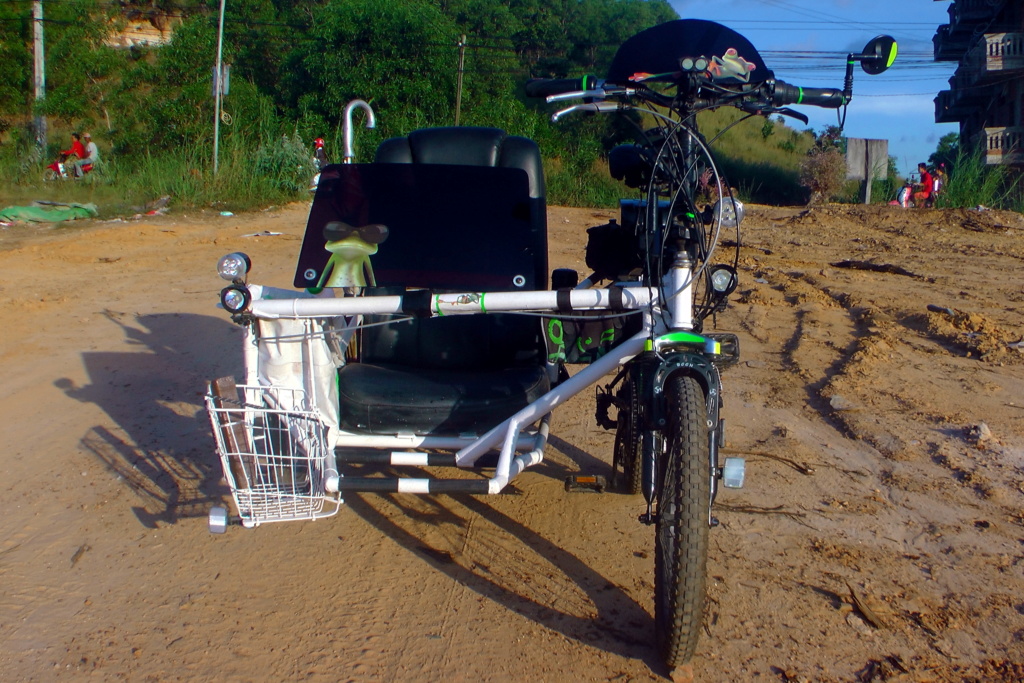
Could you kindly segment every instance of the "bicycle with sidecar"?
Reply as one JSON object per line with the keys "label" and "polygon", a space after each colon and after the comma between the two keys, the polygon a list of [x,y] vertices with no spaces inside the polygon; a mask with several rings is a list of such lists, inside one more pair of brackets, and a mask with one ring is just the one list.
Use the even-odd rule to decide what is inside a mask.
{"label": "bicycle with sidecar", "polygon": [[[322,170],[299,255],[293,291],[248,283],[249,258],[237,252],[222,258],[217,269],[229,283],[220,301],[244,330],[244,383],[227,377],[211,382],[207,403],[220,456],[239,519],[245,526],[331,516],[350,492],[498,494],[521,473],[544,459],[551,412],[573,396],[597,384],[597,422],[615,432],[611,484],[643,498],[640,522],[655,526],[655,630],[660,651],[669,667],[687,662],[695,652],[703,617],[709,530],[716,524],[712,507],[720,486],[742,486],[743,460],[720,456],[724,440],[721,371],[740,357],[737,336],[707,329],[736,286],[743,204],[734,197],[697,126],[697,113],[728,105],[754,116],[778,114],[804,118],[786,105],[805,104],[844,110],[851,97],[855,60],[870,74],[886,70],[896,56],[895,42],[883,35],[849,58],[843,90],[801,88],[778,81],[746,38],[712,21],[677,20],[643,31],[621,45],[605,79],[543,79],[527,83],[527,94],[569,104],[552,118],[583,112],[623,115],[636,126],[636,141],[609,152],[610,172],[638,194],[620,202],[620,219],[588,230],[585,261],[594,272],[581,281],[575,271],[548,271],[545,194],[540,151],[533,141],[490,128],[428,128],[382,142],[372,163],[331,165]],[[443,477],[357,476],[361,464],[455,468],[461,472]],[[225,508],[213,509],[210,529],[222,532],[232,519]],[[602,488],[601,476],[573,482]]]}

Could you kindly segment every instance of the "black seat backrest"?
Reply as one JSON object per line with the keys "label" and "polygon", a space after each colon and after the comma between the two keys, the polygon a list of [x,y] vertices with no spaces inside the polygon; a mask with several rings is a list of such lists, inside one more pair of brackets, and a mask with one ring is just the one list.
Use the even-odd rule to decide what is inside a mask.
{"label": "black seat backrest", "polygon": [[[379,285],[478,291],[546,289],[548,277],[546,223],[543,176],[539,150],[533,141],[488,128],[444,128],[415,131],[407,137],[390,139],[381,144],[375,164],[331,165],[323,170],[308,220],[294,281],[297,288]],[[351,243],[364,235],[369,243]]]}
{"label": "black seat backrest", "polygon": [[[405,137],[386,139],[378,148],[374,165],[394,175],[394,164],[411,164],[417,168],[417,192],[424,202],[437,201],[437,193],[458,192],[446,217],[443,208],[434,207],[440,215],[422,221],[422,229],[434,233],[403,258],[395,248],[374,257],[378,284],[429,287],[434,289],[491,290],[546,289],[548,276],[546,204],[541,157],[536,142],[492,128],[455,127],[417,130]],[[430,369],[489,370],[542,363],[546,357],[541,325],[535,318],[512,315],[488,315],[422,319],[365,328],[360,346],[361,361]],[[519,199],[520,184],[521,172],[525,173],[527,199]],[[465,167],[509,169],[484,173]],[[426,188],[432,181],[459,186]],[[415,268],[402,259],[414,256]],[[432,249],[440,242],[442,251]],[[453,168],[426,168],[439,165]],[[450,257],[455,265],[446,265]]]}
{"label": "black seat backrest", "polygon": [[[526,215],[519,214],[523,207],[513,207],[505,212],[491,200],[495,194],[508,192],[507,183],[498,173],[489,188],[466,187],[462,198],[464,202],[477,201],[481,206],[475,211],[484,216],[482,223],[503,218],[509,212],[529,222],[529,232],[518,235],[500,235],[495,233],[496,226],[484,227],[483,248],[493,244],[492,258],[484,259],[497,262],[491,268],[507,265],[508,258],[528,251],[534,272],[528,289],[546,289],[548,276],[546,204],[541,153],[537,144],[528,138],[507,135],[502,129],[480,127],[444,127],[415,130],[406,137],[391,138],[380,143],[374,161],[379,164],[404,164],[517,169],[526,172],[528,187]],[[479,172],[465,169],[467,176],[457,180],[461,184],[469,184],[479,176]],[[489,283],[485,283],[488,289],[511,289]],[[466,255],[467,244],[461,243],[459,249]],[[452,168],[448,173],[457,174]],[[521,227],[509,228],[521,231]],[[494,253],[503,250],[503,254]]]}
{"label": "black seat backrest", "polygon": [[374,160],[379,163],[416,163],[494,167],[503,168],[520,168],[528,173],[531,198],[544,200],[545,194],[541,156],[537,143],[527,138],[507,135],[502,129],[478,127],[448,127],[424,129],[411,132],[407,137],[392,138],[380,143]]}

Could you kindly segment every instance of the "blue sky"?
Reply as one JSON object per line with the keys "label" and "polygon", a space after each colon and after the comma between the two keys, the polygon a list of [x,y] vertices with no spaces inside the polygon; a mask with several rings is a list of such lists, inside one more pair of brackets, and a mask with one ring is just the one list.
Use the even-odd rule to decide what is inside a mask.
{"label": "blue sky", "polygon": [[[869,76],[857,66],[854,83],[854,98],[849,107],[845,130],[849,137],[889,139],[889,155],[896,157],[899,172],[909,174],[934,151],[941,135],[958,131],[958,125],[934,123],[934,96],[947,87],[956,63],[932,61],[932,38],[939,24],[948,23],[948,0],[669,0],[682,18],[711,19],[742,33],[756,47],[776,77],[793,85],[842,88],[846,53],[859,52],[870,39],[883,32],[896,38],[900,53],[895,65],[883,75]],[[810,118],[810,126],[818,130],[837,122],[835,112],[811,107],[798,108]],[[802,123],[791,120],[790,125],[801,128]]]}

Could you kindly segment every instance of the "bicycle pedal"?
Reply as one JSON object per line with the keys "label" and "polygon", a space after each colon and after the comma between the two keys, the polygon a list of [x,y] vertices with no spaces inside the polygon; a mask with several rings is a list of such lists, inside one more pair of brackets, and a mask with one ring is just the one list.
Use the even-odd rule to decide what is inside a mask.
{"label": "bicycle pedal", "polygon": [[565,490],[568,492],[588,492],[603,493],[607,487],[607,480],[605,476],[599,475],[569,475],[565,481]]}

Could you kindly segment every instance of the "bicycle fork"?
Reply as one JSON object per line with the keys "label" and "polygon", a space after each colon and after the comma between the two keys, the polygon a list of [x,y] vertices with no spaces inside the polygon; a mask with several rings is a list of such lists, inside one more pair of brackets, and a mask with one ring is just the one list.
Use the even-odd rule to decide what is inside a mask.
{"label": "bicycle fork", "polygon": [[693,280],[692,262],[686,249],[680,247],[665,278],[667,305],[674,331],[648,342],[649,348],[634,361],[636,370],[635,380],[640,409],[639,423],[641,444],[641,488],[646,504],[646,510],[639,520],[646,524],[654,524],[653,508],[664,482],[664,455],[666,448],[664,430],[667,424],[665,387],[671,376],[681,372],[697,379],[704,393],[708,434],[710,495],[708,526],[717,526],[718,522],[711,514],[711,507],[717,495],[719,482],[723,475],[723,468],[719,466],[719,449],[724,443],[724,421],[720,416],[722,386],[720,371],[709,356],[714,346],[708,347],[708,339],[689,332],[693,327]]}
{"label": "bicycle fork", "polygon": [[[724,441],[724,421],[720,416],[721,380],[719,370],[704,354],[697,351],[677,351],[661,354],[649,349],[635,360],[635,390],[638,391],[640,412],[638,423],[640,433],[641,489],[646,505],[646,510],[639,520],[646,524],[654,524],[653,507],[659,497],[664,478],[666,443],[665,429],[668,424],[665,386],[671,376],[681,372],[696,378],[704,394],[708,432],[710,503],[714,503],[723,471],[719,464],[719,450]],[[710,526],[717,526],[709,505],[708,522]]]}

